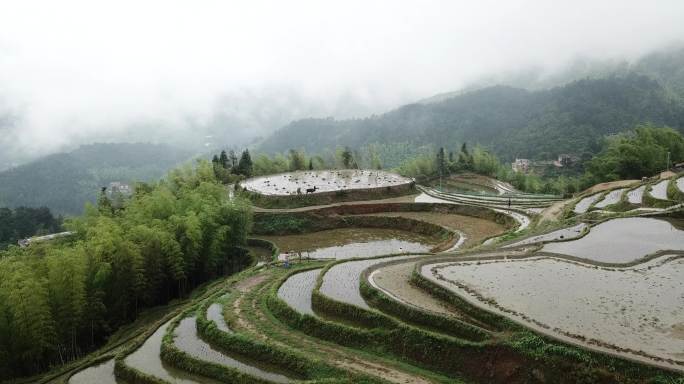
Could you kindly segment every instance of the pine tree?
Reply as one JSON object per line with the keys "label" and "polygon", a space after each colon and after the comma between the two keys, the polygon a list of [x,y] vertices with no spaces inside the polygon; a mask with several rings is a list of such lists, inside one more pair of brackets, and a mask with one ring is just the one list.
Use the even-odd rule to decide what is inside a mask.
{"label": "pine tree", "polygon": [[349,147],[345,147],[341,155],[342,159],[342,162],[345,168],[351,168],[354,161],[351,149]]}
{"label": "pine tree", "polygon": [[308,169],[311,170],[315,169],[314,168],[312,159],[310,157],[309,162]]}
{"label": "pine tree", "polygon": [[222,150],[220,154],[219,162],[224,169],[227,169],[231,167],[228,157],[225,150]]}
{"label": "pine tree", "polygon": [[237,166],[237,173],[244,176],[249,177],[253,174],[253,164],[249,152],[246,148],[242,153],[242,154]]}
{"label": "pine tree", "polygon": [[[229,153],[229,157],[230,165],[231,169],[235,170],[238,161],[237,157],[234,151],[235,150],[230,150]],[[234,171],[233,173],[235,173]]]}

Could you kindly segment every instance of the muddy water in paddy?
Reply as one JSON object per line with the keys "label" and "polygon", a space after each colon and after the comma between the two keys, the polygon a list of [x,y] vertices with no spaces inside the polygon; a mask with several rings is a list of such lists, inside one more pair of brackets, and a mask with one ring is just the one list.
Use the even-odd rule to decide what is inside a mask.
{"label": "muddy water in paddy", "polygon": [[377,228],[343,228],[298,235],[270,236],[261,236],[261,238],[272,241],[280,248],[281,254],[278,258],[283,259],[288,252],[291,260],[296,259],[301,254],[302,258],[318,258],[341,259],[377,256],[387,254],[407,252],[427,252],[438,242],[434,238],[406,231]]}
{"label": "muddy water in paddy", "polygon": [[248,246],[246,247],[255,258],[257,261],[264,262],[268,262],[272,261],[272,253],[270,249],[264,247],[254,246]]}
{"label": "muddy water in paddy", "polygon": [[279,383],[286,383],[294,380],[282,374],[271,372],[256,366],[256,362],[245,363],[230,357],[214,349],[207,343],[200,339],[197,333],[195,317],[189,317],[183,319],[174,331],[174,342],[177,348],[185,352],[198,359],[234,368],[239,371],[256,377]]}
{"label": "muddy water in paddy", "polygon": [[[617,268],[605,268],[549,257],[539,257],[491,261],[475,261],[429,265],[422,272],[434,281],[460,294],[469,301],[516,319],[537,329],[566,337],[579,335],[605,343],[604,347],[611,345],[643,352],[651,356],[674,360],[684,364],[684,273],[684,258],[667,255],[633,267]],[[459,287],[453,283],[458,282],[470,288],[470,292]],[[525,321],[523,314],[530,318]],[[678,369],[684,370],[683,364]]]}
{"label": "muddy water in paddy", "polygon": [[288,278],[281,286],[278,291],[278,297],[287,303],[290,307],[303,314],[315,315],[312,305],[311,295],[316,284],[316,280],[322,269],[316,269],[307,271],[295,274]]}
{"label": "muddy water in paddy", "polygon": [[68,381],[69,384],[90,384],[94,383],[103,384],[111,384],[124,383],[121,381],[117,381],[114,372],[114,367],[115,361],[112,359],[102,363],[85,369],[72,376]]}
{"label": "muddy water in paddy", "polygon": [[506,227],[491,220],[456,214],[437,212],[385,212],[366,215],[367,216],[398,217],[404,217],[439,225],[454,231],[460,231],[465,233],[465,248],[476,245],[486,238],[506,232]]}
{"label": "muddy water in paddy", "polygon": [[580,239],[565,242],[551,243],[544,245],[542,251],[564,254],[606,263],[628,263],[661,250],[684,250],[684,222],[680,220],[669,221],[651,218],[620,218],[607,221],[592,227],[589,233]]}
{"label": "muddy water in paddy", "polygon": [[364,260],[344,262],[331,267],[324,276],[320,291],[324,295],[338,301],[358,306],[365,309],[369,309],[369,307],[361,296],[359,288],[360,280],[360,276],[363,271],[373,265],[389,261],[415,258],[420,256],[397,256],[386,258],[379,258]]}
{"label": "muddy water in paddy", "polygon": [[132,354],[125,358],[125,364],[132,368],[134,368],[141,372],[166,381],[172,384],[216,384],[219,382],[197,376],[192,376],[182,371],[169,366],[163,363],[160,358],[160,350],[163,338],[170,323],[170,321],[163,325],[151,336],[145,341],[143,345]]}

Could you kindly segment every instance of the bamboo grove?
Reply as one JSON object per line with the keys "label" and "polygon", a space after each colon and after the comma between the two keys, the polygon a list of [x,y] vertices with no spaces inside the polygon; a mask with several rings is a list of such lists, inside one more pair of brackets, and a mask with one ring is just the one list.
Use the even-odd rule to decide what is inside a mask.
{"label": "bamboo grove", "polygon": [[226,190],[216,179],[211,165],[207,161],[173,170],[166,178],[156,183],[138,185],[134,194],[121,204],[113,204],[103,193],[97,206],[87,205],[84,215],[66,220],[65,227],[74,234],[66,239],[49,243],[31,245],[27,248],[11,247],[0,255],[0,380],[33,374],[77,358],[100,345],[119,327],[134,320],[141,310],[166,303],[189,293],[191,289],[210,279],[238,271],[251,261],[244,247],[251,223],[251,212],[248,205],[238,199],[229,200]]}

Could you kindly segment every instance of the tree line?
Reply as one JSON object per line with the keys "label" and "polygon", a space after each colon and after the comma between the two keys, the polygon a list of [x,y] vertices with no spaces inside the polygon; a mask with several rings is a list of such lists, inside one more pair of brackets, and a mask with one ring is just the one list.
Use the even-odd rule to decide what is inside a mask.
{"label": "tree line", "polygon": [[172,299],[185,296],[191,289],[210,279],[238,271],[250,262],[249,254],[243,247],[251,225],[251,211],[248,204],[238,199],[229,200],[225,188],[218,181],[210,164],[205,161],[171,171],[165,179],[155,183],[137,185],[134,194],[117,208],[103,193],[96,207],[87,203],[84,215],[65,220],[64,226],[75,234],[70,238],[21,248],[12,246],[0,254],[0,380],[33,374],[80,357],[102,344],[113,331],[134,319],[145,308],[167,303]]}
{"label": "tree line", "polygon": [[647,124],[636,126],[633,130],[606,137],[601,141],[601,151],[595,156],[586,160],[581,168],[584,172],[576,175],[552,177],[514,172],[509,163],[503,163],[492,153],[479,146],[469,150],[465,142],[458,152],[447,151],[441,146],[435,153],[416,156],[402,163],[397,169],[400,174],[416,178],[423,181],[437,177],[465,171],[491,176],[510,183],[518,189],[527,192],[566,195],[578,192],[598,183],[623,179],[638,179],[652,176],[676,163],[684,161],[684,138],[681,133],[671,128]]}

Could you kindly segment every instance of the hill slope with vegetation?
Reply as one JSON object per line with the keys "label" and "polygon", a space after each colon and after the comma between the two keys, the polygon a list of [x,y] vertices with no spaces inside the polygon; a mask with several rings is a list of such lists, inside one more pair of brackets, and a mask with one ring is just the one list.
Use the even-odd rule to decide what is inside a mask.
{"label": "hill slope with vegetation", "polygon": [[[600,151],[603,137],[625,131],[641,123],[650,123],[672,127],[680,131],[684,130],[684,105],[679,97],[650,77],[633,73],[599,79],[585,79],[547,90],[532,91],[504,86],[490,87],[470,92],[436,103],[407,105],[379,116],[353,120],[311,119],[296,121],[283,128],[260,144],[258,150],[265,152],[280,152],[289,148],[302,148],[308,152],[319,153],[323,148],[383,146],[405,143],[417,148],[428,146],[456,147],[465,141],[479,143],[506,161],[517,156],[536,159],[551,159],[560,153],[583,154],[587,157]],[[391,167],[399,164],[384,164]]]}
{"label": "hill slope with vegetation", "polygon": [[46,206],[58,214],[77,214],[81,212],[86,201],[94,203],[101,188],[115,181],[129,183],[137,181],[148,181],[158,179],[175,166],[189,159],[192,153],[165,145],[118,143],[119,144],[94,144],[81,147],[72,152],[50,155],[35,161],[0,173],[0,207],[12,207],[27,206],[31,207]]}

